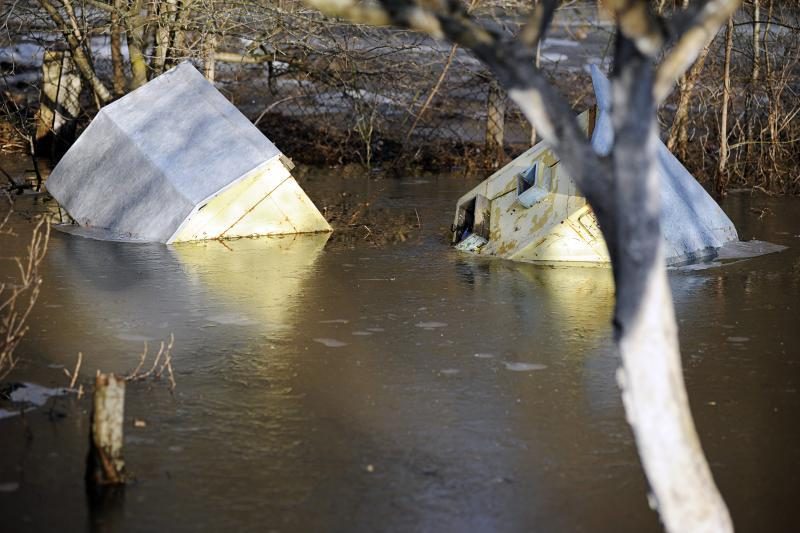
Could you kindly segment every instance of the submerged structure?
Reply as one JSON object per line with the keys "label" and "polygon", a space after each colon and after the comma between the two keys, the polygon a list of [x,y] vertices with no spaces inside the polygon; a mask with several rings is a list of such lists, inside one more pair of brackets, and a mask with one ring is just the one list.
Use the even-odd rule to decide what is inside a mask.
{"label": "submerged structure", "polygon": [[291,162],[189,63],[185,62],[115,102],[103,108],[55,168],[47,181],[47,189],[77,224],[60,227],[74,234],[108,240],[143,241],[167,243],[261,235],[331,232],[329,224],[290,174]]}
{"label": "submerged structure", "polygon": [[[556,156],[544,142],[540,142],[494,174],[458,200],[454,226],[453,240],[458,249],[477,254],[530,262],[606,263],[610,261],[604,240],[594,214]],[[668,264],[679,264],[711,256],[727,243],[738,241],[737,231],[731,221],[697,181],[669,151],[663,143],[659,141],[656,169],[660,178],[662,212],[661,224]],[[607,155],[613,143],[613,129],[610,116],[611,99],[609,80],[594,66],[592,76],[598,108],[578,116],[590,137],[598,154]]]}

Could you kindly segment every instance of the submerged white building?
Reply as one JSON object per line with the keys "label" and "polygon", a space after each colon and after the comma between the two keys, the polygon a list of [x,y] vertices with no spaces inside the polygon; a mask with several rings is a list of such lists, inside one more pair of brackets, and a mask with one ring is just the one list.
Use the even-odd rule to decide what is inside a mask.
{"label": "submerged white building", "polygon": [[77,224],[60,228],[73,233],[98,239],[170,243],[247,236],[331,232],[329,224],[290,174],[291,162],[187,61],[161,75],[140,88],[103,108],[55,168],[47,181],[46,188]]}
{"label": "submerged white building", "polygon": [[[594,214],[556,156],[544,142],[540,142],[460,198],[457,203],[453,240],[458,249],[476,254],[529,262],[607,263],[610,259]],[[659,140],[657,168],[661,189],[661,225],[668,264],[677,264],[713,255],[726,244],[738,241],[737,232],[732,222],[713,199]],[[597,102],[597,111],[583,113],[579,119],[591,136],[593,146],[600,155],[607,155],[613,144],[613,129],[610,116],[611,100],[609,80],[594,66],[592,76]]]}

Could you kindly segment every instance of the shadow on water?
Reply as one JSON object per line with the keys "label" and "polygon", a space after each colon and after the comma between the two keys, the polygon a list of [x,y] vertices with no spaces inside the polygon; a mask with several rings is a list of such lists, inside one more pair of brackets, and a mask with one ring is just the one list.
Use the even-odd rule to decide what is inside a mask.
{"label": "shadow on water", "polygon": [[124,529],[125,511],[125,487],[108,487],[101,490],[92,489],[87,486],[86,495],[88,505],[89,525],[88,531],[92,533],[105,533]]}
{"label": "shadow on water", "polygon": [[[332,246],[323,235],[165,246],[106,243],[57,234],[52,241],[41,300],[20,352],[29,362],[19,370],[22,378],[64,384],[54,365],[73,366],[76,351],[85,353],[85,372],[130,370],[137,363],[143,343],[175,335],[174,365],[178,384],[174,397],[159,383],[132,384],[127,391],[126,459],[137,480],[115,506],[87,507],[81,472],[89,424],[75,398],[58,399],[55,409],[65,415],[53,423],[43,409],[0,421],[4,450],[0,465],[0,488],[13,480],[15,489],[0,495],[0,511],[12,529],[168,530],[409,531],[659,531],[657,517],[646,507],[646,487],[614,379],[617,363],[609,324],[613,306],[613,284],[608,269],[544,267],[472,258],[450,250],[442,236],[464,182],[442,178],[411,186],[390,182],[382,201],[390,209],[418,208],[424,230],[407,244],[394,246]],[[800,286],[799,221],[791,199],[768,199],[774,218],[760,222],[750,210],[757,200],[736,198],[726,205],[743,235],[794,246],[784,253],[697,272],[671,272],[690,396],[703,443],[740,530],[793,530],[800,521],[787,510],[800,485],[800,446],[794,421],[800,412],[796,320]],[[26,424],[34,436],[29,443],[22,437]],[[145,427],[133,427],[133,418],[145,420]]]}

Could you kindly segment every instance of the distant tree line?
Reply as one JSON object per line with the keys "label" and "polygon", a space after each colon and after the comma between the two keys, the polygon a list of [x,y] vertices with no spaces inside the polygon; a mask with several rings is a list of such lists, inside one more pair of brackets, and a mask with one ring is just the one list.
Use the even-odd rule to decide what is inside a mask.
{"label": "distant tree line", "polygon": [[[5,46],[23,40],[67,50],[92,97],[83,102],[82,113],[88,118],[102,105],[138,87],[182,60],[193,60],[209,79],[231,78],[262,77],[261,83],[246,80],[260,91],[261,109],[247,108],[250,100],[232,90],[230,98],[263,127],[279,123],[287,133],[275,132],[288,151],[314,155],[308,163],[355,162],[370,164],[421,151],[438,138],[454,157],[440,159],[439,165],[453,165],[484,152],[464,148],[483,145],[481,130],[499,111],[484,103],[492,98],[491,74],[458,48],[438,48],[425,34],[401,29],[373,28],[340,18],[327,18],[297,0],[24,0],[3,5],[0,39]],[[721,195],[736,187],[758,188],[773,193],[800,193],[800,177],[795,170],[800,164],[800,6],[798,1],[747,0],[699,57],[660,110],[660,121],[669,146],[698,177]],[[464,5],[498,33],[517,33],[530,4],[512,0],[474,0]],[[497,163],[518,153],[534,135],[514,103],[499,108],[506,137]],[[575,88],[590,86],[585,73],[568,75],[553,64],[549,69],[550,80],[570,95],[577,112],[591,102]],[[652,0],[649,8],[656,13],[679,15],[697,3],[686,0]],[[600,1],[600,20],[586,20],[587,28],[569,32],[579,40],[588,31],[602,32],[609,1]],[[559,2],[561,10],[594,8],[594,2]],[[12,116],[14,108],[4,99],[5,115]],[[16,67],[5,64],[4,77]],[[560,24],[557,10],[553,26]]]}

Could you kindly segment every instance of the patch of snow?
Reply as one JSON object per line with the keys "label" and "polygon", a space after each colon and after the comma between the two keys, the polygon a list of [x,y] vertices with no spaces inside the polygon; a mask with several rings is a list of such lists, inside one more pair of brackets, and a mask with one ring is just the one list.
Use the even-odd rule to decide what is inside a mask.
{"label": "patch of snow", "polygon": [[542,48],[549,48],[554,46],[565,47],[577,47],[580,45],[577,42],[570,40],[558,38],[546,38],[542,44]]}
{"label": "patch of snow", "polygon": [[569,58],[565,54],[557,53],[542,53],[541,56],[542,60],[554,63],[559,63],[567,60]]}
{"label": "patch of snow", "polygon": [[6,63],[10,63],[17,66],[34,67],[41,65],[43,57],[44,49],[40,44],[29,42],[23,42],[0,48],[0,62]]}
{"label": "patch of snow", "polygon": [[60,396],[68,393],[70,389],[62,388],[52,388],[46,387],[33,383],[23,382],[9,394],[10,401],[20,405],[20,409],[11,410],[7,409],[0,409],[0,419],[6,418],[19,415],[21,410],[26,410],[43,406],[51,397]]}

